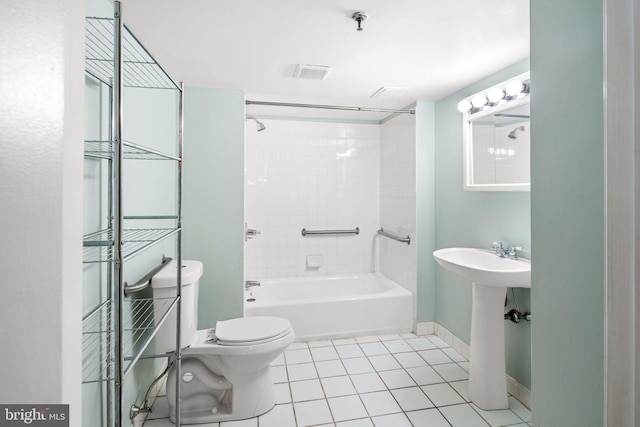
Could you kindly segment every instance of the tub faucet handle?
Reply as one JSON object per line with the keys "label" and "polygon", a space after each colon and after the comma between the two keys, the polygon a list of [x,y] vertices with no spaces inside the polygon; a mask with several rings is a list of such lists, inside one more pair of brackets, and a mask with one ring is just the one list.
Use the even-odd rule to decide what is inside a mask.
{"label": "tub faucet handle", "polygon": [[261,234],[262,233],[258,230],[254,229],[247,229],[246,231],[247,237],[251,238],[256,236],[257,235]]}
{"label": "tub faucet handle", "polygon": [[259,230],[255,229],[247,228],[246,222],[245,224],[245,241],[252,239],[261,233]]}

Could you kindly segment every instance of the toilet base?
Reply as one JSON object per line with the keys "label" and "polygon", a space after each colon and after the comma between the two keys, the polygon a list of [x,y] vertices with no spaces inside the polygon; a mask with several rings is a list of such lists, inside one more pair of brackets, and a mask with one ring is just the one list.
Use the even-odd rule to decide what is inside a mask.
{"label": "toilet base", "polygon": [[[237,377],[228,381],[216,374],[216,379],[222,378],[226,385],[219,381],[215,384],[216,388],[209,388],[203,392],[202,387],[193,388],[191,383],[195,380],[182,381],[182,387],[181,424],[197,424],[239,420],[256,417],[270,411],[275,405],[275,391],[271,374],[271,367],[267,366],[259,371]],[[175,373],[170,370],[167,382],[167,395],[169,403],[169,419],[175,424]],[[183,378],[185,372],[184,365],[189,363],[189,357],[183,360]]]}

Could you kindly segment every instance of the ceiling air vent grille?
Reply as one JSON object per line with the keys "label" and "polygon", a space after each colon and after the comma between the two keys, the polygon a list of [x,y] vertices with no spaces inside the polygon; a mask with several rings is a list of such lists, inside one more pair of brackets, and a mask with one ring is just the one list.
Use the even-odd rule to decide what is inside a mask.
{"label": "ceiling air vent grille", "polygon": [[374,92],[369,98],[391,98],[395,97],[403,92],[407,90],[407,87],[401,87],[383,86]]}
{"label": "ceiling air vent grille", "polygon": [[295,78],[310,79],[317,80],[324,80],[327,76],[331,70],[330,66],[313,65],[305,64],[297,64],[296,69],[294,75]]}

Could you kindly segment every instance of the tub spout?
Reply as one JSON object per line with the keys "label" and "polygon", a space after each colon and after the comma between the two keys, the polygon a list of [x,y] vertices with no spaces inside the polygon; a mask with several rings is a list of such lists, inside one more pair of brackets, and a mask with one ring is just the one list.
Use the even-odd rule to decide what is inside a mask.
{"label": "tub spout", "polygon": [[252,287],[259,286],[261,285],[259,281],[256,281],[248,280],[246,281],[245,282],[245,289],[249,289]]}

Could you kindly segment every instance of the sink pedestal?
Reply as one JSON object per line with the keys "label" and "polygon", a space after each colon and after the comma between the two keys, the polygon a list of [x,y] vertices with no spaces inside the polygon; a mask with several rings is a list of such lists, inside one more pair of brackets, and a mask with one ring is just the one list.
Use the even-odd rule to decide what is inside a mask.
{"label": "sink pedestal", "polygon": [[472,283],[472,314],[470,348],[470,371],[468,389],[470,399],[480,408],[486,410],[508,409],[505,356],[504,331],[504,305],[507,289],[506,287],[489,286],[476,283]]}

